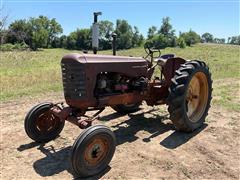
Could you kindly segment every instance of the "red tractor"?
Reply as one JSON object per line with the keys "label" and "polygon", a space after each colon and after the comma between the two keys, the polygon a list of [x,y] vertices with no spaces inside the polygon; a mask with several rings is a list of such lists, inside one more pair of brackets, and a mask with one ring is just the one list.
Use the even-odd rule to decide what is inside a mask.
{"label": "red tractor", "polygon": [[[70,54],[63,57],[61,61],[62,77],[65,98],[67,106],[62,103],[42,103],[32,108],[25,117],[25,131],[30,138],[37,142],[47,142],[56,138],[63,129],[66,120],[85,130],[79,135],[72,147],[71,160],[72,167],[75,173],[83,177],[90,176],[97,174],[106,168],[110,162],[114,154],[116,145],[116,140],[114,134],[108,127],[101,125],[91,126],[92,122],[97,119],[106,106],[109,106],[119,113],[130,113],[138,111],[141,104],[144,100],[150,106],[167,104],[171,119],[177,130],[187,132],[191,132],[202,126],[208,113],[210,105],[212,90],[212,85],[211,74],[208,67],[203,61],[195,60],[188,61],[172,54],[161,55],[160,50],[156,50],[151,48],[146,45],[145,50],[148,56],[144,58],[138,57],[130,57],[89,54]],[[159,68],[161,73],[159,77],[152,77],[156,68]],[[94,115],[90,117],[85,114],[89,111],[97,111]],[[158,53],[158,57],[154,57],[154,53]]]}

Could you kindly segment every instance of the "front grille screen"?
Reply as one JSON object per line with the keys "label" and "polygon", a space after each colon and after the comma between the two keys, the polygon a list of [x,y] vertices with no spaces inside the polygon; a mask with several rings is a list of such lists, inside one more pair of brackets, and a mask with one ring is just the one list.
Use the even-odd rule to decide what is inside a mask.
{"label": "front grille screen", "polygon": [[62,70],[62,76],[64,92],[65,98],[76,99],[80,99],[86,96],[85,81],[85,76],[84,65],[77,63],[66,62],[61,64]]}

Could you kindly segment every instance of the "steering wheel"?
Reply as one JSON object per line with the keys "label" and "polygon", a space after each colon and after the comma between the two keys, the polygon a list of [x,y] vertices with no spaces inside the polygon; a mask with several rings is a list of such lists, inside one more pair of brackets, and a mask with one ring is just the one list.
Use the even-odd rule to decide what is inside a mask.
{"label": "steering wheel", "polygon": [[[149,46],[151,45],[149,43],[145,43],[144,45],[144,49],[147,55],[146,58],[149,56],[152,58],[157,58],[161,56],[161,52],[160,49],[157,49]],[[157,53],[158,51],[158,56],[153,56],[154,53]]]}

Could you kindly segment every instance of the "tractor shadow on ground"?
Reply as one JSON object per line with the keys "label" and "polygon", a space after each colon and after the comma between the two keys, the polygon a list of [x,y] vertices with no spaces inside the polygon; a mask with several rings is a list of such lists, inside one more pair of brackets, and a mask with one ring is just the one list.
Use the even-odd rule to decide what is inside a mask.
{"label": "tractor shadow on ground", "polygon": [[43,177],[50,176],[54,175],[66,170],[71,173],[71,168],[69,163],[70,161],[69,156],[70,158],[71,146],[63,147],[65,148],[56,151],[53,146],[45,146],[45,144],[41,144],[37,149],[41,151],[42,153],[46,155],[45,157],[34,162],[33,167],[36,172]]}
{"label": "tractor shadow on ground", "polygon": [[[115,129],[114,131],[117,141],[117,145],[119,145],[123,144],[127,142],[132,142],[137,140],[139,138],[135,135],[140,131],[146,131],[151,134],[150,136],[143,139],[143,141],[147,143],[151,141],[151,138],[153,138],[162,134],[170,130],[174,130],[174,126],[171,123],[167,122],[163,122],[168,119],[168,115],[159,115],[153,112],[158,111],[154,109],[152,109],[148,111],[135,114],[128,114],[129,117],[130,118],[116,125],[115,125],[111,127]],[[150,117],[146,117],[145,115],[150,115]]]}
{"label": "tractor shadow on ground", "polygon": [[[82,179],[73,173],[70,163],[70,155],[72,146],[69,146],[57,151],[56,152],[53,146],[48,146],[40,145],[38,148],[42,153],[46,155],[46,157],[39,160],[34,163],[33,166],[36,172],[40,175],[45,177],[54,175],[66,170],[71,174],[72,174],[74,179]],[[111,169],[109,165],[104,171],[90,178],[91,179],[99,179]],[[88,178],[83,178],[86,179]]]}
{"label": "tractor shadow on ground", "polygon": [[43,152],[46,156],[47,157],[38,160],[33,164],[34,170],[40,175],[44,177],[50,176],[61,173],[62,172],[66,170],[69,173],[73,175],[73,179],[79,179],[77,180],[85,179],[83,180],[91,179],[95,180],[99,179],[107,173],[111,168],[109,165],[105,170],[98,174],[89,178],[81,178],[76,175],[73,171],[70,164],[70,160],[71,146],[68,146],[56,152],[50,152],[55,149],[50,150],[49,147],[41,147],[39,148],[41,152]]}
{"label": "tractor shadow on ground", "polygon": [[189,141],[189,140],[198,134],[202,131],[207,127],[207,124],[203,124],[203,126],[190,133],[185,133],[177,131],[175,131],[170,135],[160,142],[160,145],[164,146],[166,148],[170,149],[174,149]]}
{"label": "tractor shadow on ground", "polygon": [[[197,130],[192,133],[182,133],[173,130],[175,129],[173,125],[169,120],[168,115],[160,115],[156,113],[159,110],[153,109],[149,110],[149,111],[132,114],[128,114],[128,118],[125,120],[113,126],[117,141],[117,145],[123,144],[127,142],[133,142],[140,138],[136,136],[137,132],[144,130],[150,133],[150,137],[149,135],[142,140],[146,143],[150,142],[152,138],[156,137],[168,131],[173,131],[173,133],[160,142],[160,146],[161,145],[169,149],[173,149],[178,147],[184,144],[199,133],[206,128],[206,124],[201,128]],[[46,156],[38,160],[33,163],[33,167],[36,172],[43,177],[51,176],[62,172],[67,171],[72,174],[74,179],[81,179],[74,174],[70,164],[70,160],[71,148],[73,146],[68,146],[61,149],[56,149],[51,145],[42,144],[31,142],[31,143],[19,146],[17,150],[21,152],[22,151],[33,148],[36,148],[42,152]],[[101,117],[101,121],[107,121],[112,119],[116,119],[123,116],[117,113],[114,113]],[[88,179],[99,179],[105,175],[112,168],[108,166],[106,170],[97,175]]]}
{"label": "tractor shadow on ground", "polygon": [[[166,148],[170,149],[174,149],[184,144],[190,140],[192,138],[198,134],[207,127],[207,124],[205,124],[200,128],[191,133],[187,133],[181,132],[176,131],[174,126],[169,119],[169,115],[159,115],[158,110],[156,109],[151,109],[148,111],[142,112],[134,114],[128,114],[129,117],[130,118],[116,125],[110,127],[115,128],[114,133],[115,134],[117,141],[117,145],[119,145],[123,144],[127,142],[132,142],[138,139],[137,135],[136,137],[137,132],[144,130],[145,131],[151,134],[150,136],[144,138],[143,141],[147,143],[151,141],[151,139],[169,131],[173,131],[174,132],[160,142],[160,145],[164,146]],[[103,121],[119,118],[121,116],[117,113],[113,113],[115,114],[111,114],[101,117],[102,122]],[[150,114],[150,117],[146,117],[145,115],[149,116]]]}
{"label": "tractor shadow on ground", "polygon": [[19,152],[23,152],[22,151],[36,147],[40,145],[40,143],[34,142],[30,142],[32,143],[20,145],[17,149]]}
{"label": "tractor shadow on ground", "polygon": [[[25,150],[30,149],[35,147],[42,152],[45,156],[44,158],[40,159],[33,163],[33,167],[36,173],[43,177],[54,176],[52,175],[58,174],[64,171],[68,171],[71,175],[72,174],[74,179],[82,180],[78,176],[73,173],[70,163],[70,155],[72,146],[68,146],[63,148],[59,150],[57,150],[51,145],[47,146],[46,144],[42,144],[34,142],[31,142],[31,143],[19,146],[17,150],[21,152]],[[104,171],[92,177],[88,178],[83,178],[86,179],[99,179],[111,169],[109,165]]]}

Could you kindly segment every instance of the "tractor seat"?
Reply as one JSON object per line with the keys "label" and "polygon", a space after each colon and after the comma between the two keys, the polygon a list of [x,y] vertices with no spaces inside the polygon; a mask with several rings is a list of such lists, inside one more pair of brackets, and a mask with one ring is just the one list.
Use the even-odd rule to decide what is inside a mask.
{"label": "tractor seat", "polygon": [[154,61],[158,63],[160,66],[164,66],[165,64],[168,59],[176,57],[175,56],[175,54],[165,54],[161,56],[160,57],[155,59]]}
{"label": "tractor seat", "polygon": [[175,54],[165,54],[159,57],[163,59],[168,59],[176,57],[175,56]]}

